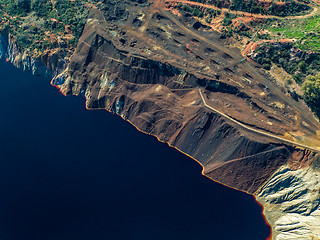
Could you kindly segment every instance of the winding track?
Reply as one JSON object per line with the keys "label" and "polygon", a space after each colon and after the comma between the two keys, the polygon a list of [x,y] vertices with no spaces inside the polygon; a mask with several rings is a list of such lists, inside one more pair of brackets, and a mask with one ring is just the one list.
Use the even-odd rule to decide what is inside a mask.
{"label": "winding track", "polygon": [[[241,54],[238,54],[230,49],[217,42],[212,41],[202,36],[188,28],[181,22],[177,19],[170,13],[164,10],[161,5],[164,2],[160,0],[156,0],[153,5],[153,9],[159,11],[179,27],[190,34],[212,46],[222,52],[229,54],[237,62],[241,61],[243,58]],[[286,96],[279,90],[267,79],[263,76],[248,62],[241,62],[242,67],[246,68],[271,90],[285,102],[290,106],[294,106],[305,120],[309,122],[312,121],[315,126],[319,126],[319,123],[316,121],[311,113],[307,112],[297,103],[288,100],[287,96]],[[246,125],[223,113],[207,104],[203,95],[200,89],[198,88],[199,93],[204,106],[210,110],[215,112],[231,121],[241,127],[249,131],[266,136],[273,139],[295,146],[299,146],[299,147],[312,150],[320,153],[320,149],[315,148],[308,146],[292,141],[286,139],[266,132],[255,129]],[[89,44],[84,42],[87,46]],[[116,60],[115,58],[111,60]]]}
{"label": "winding track", "polygon": [[200,88],[198,88],[199,93],[201,98],[201,100],[206,108],[215,112],[231,121],[241,127],[252,132],[256,133],[284,142],[294,146],[302,147],[303,148],[312,150],[318,152],[320,152],[320,149],[318,149],[308,146],[292,141],[286,139],[269,133],[255,129],[244,124],[225,114],[207,104],[204,97],[202,92]]}
{"label": "winding track", "polygon": [[[299,103],[294,101],[290,101],[287,96],[276,87],[258,71],[247,61],[242,62],[241,66],[248,70],[254,76],[263,84],[269,89],[285,103],[290,106],[297,110],[301,118],[310,125],[319,128],[319,123],[314,117],[311,111],[306,111]],[[159,7],[158,10],[165,16],[186,32],[203,41],[222,52],[229,54],[233,58],[235,62],[240,62],[243,58],[241,54],[233,51],[227,47],[217,42],[212,41],[196,33],[187,27],[174,16],[170,12],[166,11]]]}

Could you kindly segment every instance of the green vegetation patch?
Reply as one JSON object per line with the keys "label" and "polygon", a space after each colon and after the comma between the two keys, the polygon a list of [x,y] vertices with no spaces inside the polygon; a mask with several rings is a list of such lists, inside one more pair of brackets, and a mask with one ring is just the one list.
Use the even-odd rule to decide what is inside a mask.
{"label": "green vegetation patch", "polygon": [[296,39],[295,45],[299,48],[303,50],[311,50],[320,52],[320,16],[314,16],[309,18],[304,19],[288,20],[275,20],[269,23],[268,30],[273,33],[276,39]]}
{"label": "green vegetation patch", "polygon": [[221,14],[221,12],[220,10],[210,9],[209,8],[204,10],[197,6],[193,6],[185,5],[181,3],[180,2],[177,6],[178,9],[189,13],[193,16],[195,17],[204,18],[207,23],[211,23],[212,19]]}
{"label": "green vegetation patch", "polygon": [[212,5],[220,8],[229,6],[228,7],[232,10],[247,12],[257,14],[280,16],[284,17],[285,16],[299,15],[307,11],[311,10],[311,7],[305,4],[292,0],[278,1],[274,1],[270,4],[267,2],[256,0],[234,0],[230,1],[212,0],[191,0],[194,2],[198,2],[204,4]]}
{"label": "green vegetation patch", "polygon": [[291,43],[270,43],[260,46],[255,52],[254,59],[264,67],[265,69],[269,70],[271,66],[271,61],[284,69],[293,76],[297,83],[301,84],[307,75],[316,75],[320,73],[320,53],[312,52],[308,51],[304,51],[297,48]]}
{"label": "green vegetation patch", "polygon": [[303,84],[302,88],[304,92],[304,99],[306,102],[308,104],[318,117],[320,117],[320,105],[319,107],[320,99],[320,75],[315,75],[317,76],[308,76]]}
{"label": "green vegetation patch", "polygon": [[47,50],[58,48],[73,48],[77,43],[84,27],[88,14],[88,10],[86,6],[86,1],[78,0],[71,1],[69,0],[57,0],[53,1],[49,0],[0,0],[0,11],[1,23],[0,28],[3,30],[7,30],[16,36],[18,45],[25,49],[30,49],[32,54],[37,55],[42,53]]}
{"label": "green vegetation patch", "polygon": [[302,12],[309,11],[311,8],[307,5],[291,0],[286,0],[285,3],[281,3],[273,2],[270,6],[266,6],[265,7],[264,2],[260,2],[259,0],[250,0],[246,1],[240,0],[233,0],[230,9],[234,10],[247,12],[257,14],[280,16],[284,17],[285,16],[298,15],[302,13]]}
{"label": "green vegetation patch", "polygon": [[293,43],[269,43],[261,46],[255,51],[254,59],[263,66],[266,70],[270,70],[271,64],[273,63],[282,68],[287,72],[292,75],[296,82],[301,85],[304,92],[304,98],[306,102],[311,108],[318,117],[320,117],[320,57],[320,53],[309,51],[304,51],[294,46]]}

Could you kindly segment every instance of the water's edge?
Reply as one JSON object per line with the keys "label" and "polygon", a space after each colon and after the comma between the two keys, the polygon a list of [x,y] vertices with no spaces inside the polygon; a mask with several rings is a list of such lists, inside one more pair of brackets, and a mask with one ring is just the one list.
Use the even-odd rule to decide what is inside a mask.
{"label": "water's edge", "polygon": [[[3,31],[0,35],[0,57],[11,63],[16,67],[25,71],[31,71],[33,75],[41,76],[49,80],[52,86],[56,86],[58,90],[60,90],[55,83],[58,82],[65,82],[65,74],[69,60],[69,57],[66,56],[58,61],[50,62],[44,62],[48,59],[33,59],[28,53],[28,51],[24,51],[19,48],[15,42],[13,37],[9,34]],[[249,195],[253,196],[256,202],[263,210],[262,215],[265,221],[265,224],[269,226],[272,231],[267,239],[276,239],[272,232],[275,228],[273,225],[274,221],[269,221],[270,217],[269,210],[266,209],[265,204],[266,202],[263,196],[259,195],[261,193],[254,194],[248,193],[248,192],[231,187],[210,177],[204,173],[204,166],[198,160],[177,148],[168,143],[163,141],[156,136],[149,133],[141,130],[134,124],[120,114],[113,112],[106,108],[102,108],[103,109],[111,113],[115,113],[121,117],[124,120],[128,122],[132,125],[139,131],[145,134],[150,135],[156,138],[160,142],[167,143],[171,147],[177,150],[183,154],[189,157],[198,163],[202,168],[202,175],[208,178],[213,181],[232,189],[243,192]],[[97,110],[101,108],[99,108],[92,109],[87,107],[88,100],[85,95],[86,101],[86,108],[89,110]]]}

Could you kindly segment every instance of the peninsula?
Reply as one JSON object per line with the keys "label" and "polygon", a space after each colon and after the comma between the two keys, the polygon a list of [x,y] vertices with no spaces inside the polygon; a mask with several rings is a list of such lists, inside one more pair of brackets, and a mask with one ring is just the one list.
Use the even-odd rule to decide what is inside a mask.
{"label": "peninsula", "polygon": [[122,117],[141,131],[152,135],[196,160],[203,168],[203,174],[213,180],[235,189],[254,195],[263,206],[265,215],[272,228],[272,239],[320,239],[320,157],[320,124],[318,118],[320,114],[320,57],[319,28],[320,18],[317,1],[276,1],[252,0],[248,1],[230,0],[217,1],[205,0],[192,1],[176,0],[91,0],[87,1],[79,0],[0,0],[0,56],[11,62],[16,66],[51,79],[51,84],[55,86],[65,95],[82,95],[86,97],[86,108],[91,109],[105,109]]}

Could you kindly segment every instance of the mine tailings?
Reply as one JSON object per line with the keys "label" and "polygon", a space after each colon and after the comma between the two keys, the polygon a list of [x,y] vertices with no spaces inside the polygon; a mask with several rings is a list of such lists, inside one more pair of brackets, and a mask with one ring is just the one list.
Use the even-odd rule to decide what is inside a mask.
{"label": "mine tailings", "polygon": [[1,156],[0,179],[3,184],[0,185],[0,231],[4,235],[3,239],[44,239],[49,237],[87,239],[93,236],[108,238],[127,239],[141,238],[164,239],[254,239],[266,239],[270,233],[270,228],[265,222],[259,207],[252,196],[223,186],[200,175],[201,167],[188,157],[158,141],[153,137],[137,132],[132,126],[118,117],[104,111],[87,111],[84,107],[84,98],[69,96],[65,98],[44,79],[33,76],[28,72],[24,72],[1,60],[0,66],[1,78],[1,92],[0,97],[3,104],[1,118]]}

